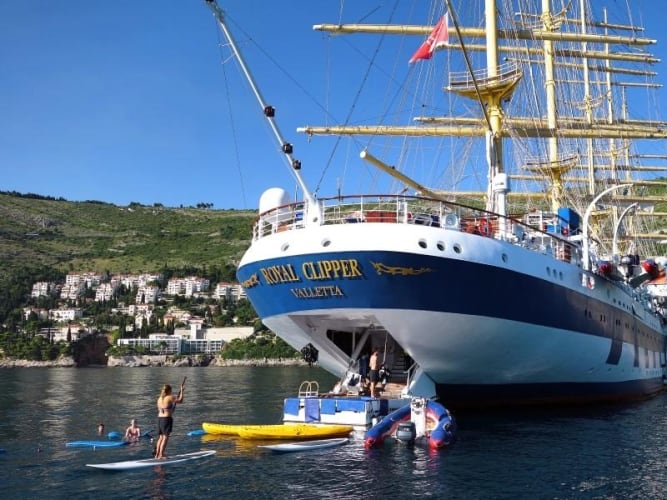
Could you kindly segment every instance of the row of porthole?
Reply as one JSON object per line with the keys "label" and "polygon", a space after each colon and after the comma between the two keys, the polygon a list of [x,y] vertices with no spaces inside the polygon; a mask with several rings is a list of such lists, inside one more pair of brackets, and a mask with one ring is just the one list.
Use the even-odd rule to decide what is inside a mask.
{"label": "row of porthole", "polygon": [[[625,324],[625,330],[631,330],[632,334],[636,332],[640,336],[647,338],[648,334],[643,330],[638,330],[637,332],[635,327],[631,327],[626,321]],[[584,316],[592,320],[592,311],[588,309],[584,309]],[[606,323],[606,315],[600,313],[600,322]],[[621,326],[620,320],[616,319],[615,321],[616,327]]]}
{"label": "row of porthole", "polygon": [[[460,244],[456,243],[452,247],[453,251],[457,254],[463,253]],[[446,248],[444,242],[438,241],[436,244],[437,249],[442,252],[444,252]],[[428,246],[426,239],[419,239],[418,244],[421,248],[426,249]],[[327,247],[332,243],[328,238],[322,241],[322,246]],[[508,255],[502,252],[501,259],[504,263],[508,263]],[[289,247],[289,243],[284,243],[281,248],[284,253]],[[550,275],[552,270],[547,266],[547,274]],[[563,277],[563,273],[559,271],[559,277],[562,281]],[[556,270],[553,270],[554,276],[556,276]]]}
{"label": "row of porthole", "polygon": [[[446,247],[444,242],[440,241],[436,242],[436,247],[439,251],[444,252]],[[458,254],[459,254],[463,251],[462,250],[461,246],[457,243],[452,246],[453,251]],[[418,244],[421,248],[426,249],[428,246],[427,241],[424,239],[419,239]]]}
{"label": "row of porthole", "polygon": [[551,268],[547,266],[547,275],[558,279],[563,280],[563,273],[562,271],[558,271],[555,269],[552,270]]}
{"label": "row of porthole", "polygon": [[628,311],[630,311],[630,306],[627,304],[623,303],[615,298],[613,298],[613,303],[618,305],[622,307]]}
{"label": "row of porthole", "polygon": [[[462,254],[462,248],[459,243],[455,243],[452,247],[453,251],[457,254]],[[436,242],[436,247],[439,251],[444,252],[446,248],[444,242],[440,241]],[[428,246],[426,239],[419,239],[418,244],[421,248],[426,249]],[[507,263],[508,261],[508,256],[505,252],[501,256],[502,262]]]}
{"label": "row of porthole", "polygon": [[[445,245],[443,241],[438,241],[435,246],[441,251],[445,251]],[[462,251],[461,247],[458,243],[453,245],[453,251],[459,255]],[[426,249],[428,245],[425,239],[419,239],[418,245],[422,248]],[[327,238],[321,241],[322,247],[327,247],[331,244],[331,240]],[[281,251],[285,252],[285,251],[289,249],[289,243],[285,242],[281,247]],[[503,253],[502,258],[505,263],[507,260],[507,255]]]}

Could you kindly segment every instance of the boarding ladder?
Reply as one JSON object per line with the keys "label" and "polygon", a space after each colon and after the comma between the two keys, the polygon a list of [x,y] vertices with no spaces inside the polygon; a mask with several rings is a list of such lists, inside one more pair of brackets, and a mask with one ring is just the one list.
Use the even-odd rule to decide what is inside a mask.
{"label": "boarding ladder", "polygon": [[319,396],[319,383],[316,381],[303,381],[300,386],[298,392],[298,398],[310,398]]}

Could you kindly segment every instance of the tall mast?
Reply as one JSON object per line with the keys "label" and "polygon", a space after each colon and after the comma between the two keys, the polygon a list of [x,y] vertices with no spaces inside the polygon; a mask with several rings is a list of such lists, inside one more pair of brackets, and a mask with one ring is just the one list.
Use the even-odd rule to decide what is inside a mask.
{"label": "tall mast", "polygon": [[[586,121],[589,125],[593,123],[592,103],[593,100],[591,95],[589,63],[587,57],[583,57],[582,61],[585,93],[584,98]],[[594,152],[594,146],[592,137],[586,140],[587,147],[588,183],[588,195],[595,195],[595,175]],[[580,9],[581,31],[584,36],[587,30],[586,13],[586,7],[585,0],[580,0]],[[588,47],[588,42],[582,41],[582,53],[586,55]],[[607,52],[608,52],[608,45],[604,45]]]}
{"label": "tall mast", "polygon": [[304,180],[300,173],[301,163],[292,156],[293,149],[291,144],[285,141],[274,119],[275,109],[266,103],[254,81],[253,77],[244,60],[225,22],[225,16],[224,12],[217,4],[214,0],[204,0],[212,11],[242,70],[256,98],[260,105],[275,136],[278,141],[282,151],[289,163],[290,169],[303,193],[310,209],[314,209],[317,205],[314,197],[310,192],[306,185]]}

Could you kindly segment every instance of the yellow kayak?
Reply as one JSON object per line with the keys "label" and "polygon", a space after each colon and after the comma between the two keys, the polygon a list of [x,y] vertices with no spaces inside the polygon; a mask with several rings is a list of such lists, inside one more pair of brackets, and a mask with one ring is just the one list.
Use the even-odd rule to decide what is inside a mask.
{"label": "yellow kayak", "polygon": [[347,437],[353,431],[353,427],[348,425],[331,425],[309,424],[282,424],[274,425],[247,426],[238,430],[238,435],[243,438],[248,439],[301,439],[322,438]]}
{"label": "yellow kayak", "polygon": [[335,437],[345,437],[353,430],[352,426],[344,425],[300,424],[260,424],[256,425],[236,424],[228,424],[204,422],[201,427],[207,434],[218,435],[225,435],[238,436],[251,439],[301,439]]}
{"label": "yellow kayak", "polygon": [[239,429],[246,427],[255,427],[242,424],[226,424],[218,423],[202,422],[202,428],[207,434],[224,435],[231,435],[238,436]]}

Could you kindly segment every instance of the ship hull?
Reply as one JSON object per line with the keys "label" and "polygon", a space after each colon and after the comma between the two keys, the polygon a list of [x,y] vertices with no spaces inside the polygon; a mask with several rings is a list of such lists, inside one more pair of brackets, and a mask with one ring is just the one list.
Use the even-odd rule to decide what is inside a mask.
{"label": "ship hull", "polygon": [[610,280],[596,279],[593,287],[583,286],[580,267],[501,240],[445,229],[402,224],[350,224],[334,226],[322,226],[280,233],[255,241],[244,257],[237,275],[264,324],[297,349],[311,342],[320,352],[319,364],[340,377],[351,364],[344,334],[355,335],[369,328],[380,328],[394,339],[433,382],[443,403],[454,408],[463,407],[626,400],[647,397],[661,391],[666,339],[657,318],[633,312],[631,296]]}

